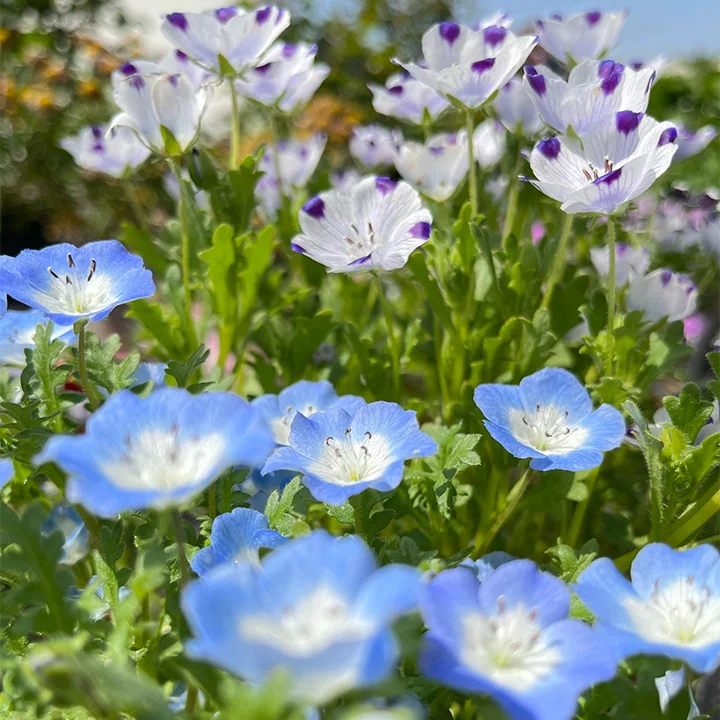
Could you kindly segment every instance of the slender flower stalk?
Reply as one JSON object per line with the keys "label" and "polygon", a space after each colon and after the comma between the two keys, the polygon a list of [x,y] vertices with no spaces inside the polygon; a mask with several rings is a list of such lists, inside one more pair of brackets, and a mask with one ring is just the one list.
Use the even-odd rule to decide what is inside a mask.
{"label": "slender flower stalk", "polygon": [[379,298],[388,333],[388,341],[391,355],[391,359],[393,371],[393,386],[396,397],[400,392],[400,348],[399,341],[395,333],[393,320],[391,310],[384,291],[380,277],[376,275],[375,278]]}
{"label": "slender flower stalk", "polygon": [[571,520],[570,527],[567,538],[567,542],[570,547],[575,547],[578,541],[582,529],[585,516],[591,499],[592,493],[599,473],[600,465],[592,470],[588,476],[585,484],[587,489],[587,497],[579,503],[576,507]]}
{"label": "slender flower stalk", "polygon": [[474,143],[473,141],[474,131],[473,112],[469,108],[466,112],[467,143],[469,170],[469,196],[471,208],[471,214],[474,219],[478,213],[477,176],[477,168],[474,155]]}
{"label": "slender flower stalk", "polygon": [[78,333],[78,366],[81,382],[89,403],[91,410],[95,411],[99,407],[100,401],[93,384],[90,380],[87,370],[86,353],[86,333],[85,331],[86,321],[80,321]]}
{"label": "slender flower stalk", "polygon": [[609,258],[608,287],[607,294],[608,310],[607,333],[608,335],[606,357],[605,374],[611,377],[613,370],[614,340],[614,331],[616,296],[616,258],[615,235],[615,223],[612,217],[608,217],[607,222],[608,233],[607,231]]}
{"label": "slender flower stalk", "polygon": [[232,109],[231,130],[231,146],[229,160],[229,170],[236,170],[239,166],[240,124],[240,120],[237,95],[233,81],[230,77],[228,81],[230,92]]}
{"label": "slender flower stalk", "polygon": [[554,260],[549,275],[548,280],[542,302],[541,307],[546,309],[549,307],[554,289],[561,277],[565,266],[568,243],[572,226],[573,219],[573,215],[566,215],[560,239],[558,243]]}

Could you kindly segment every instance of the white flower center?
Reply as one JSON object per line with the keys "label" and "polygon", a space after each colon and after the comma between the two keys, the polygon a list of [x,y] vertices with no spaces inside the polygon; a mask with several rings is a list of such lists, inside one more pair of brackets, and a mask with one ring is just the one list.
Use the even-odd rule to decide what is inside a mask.
{"label": "white flower center", "polygon": [[522,444],[548,455],[565,455],[582,447],[587,439],[588,431],[583,427],[579,425],[572,426],[567,423],[569,412],[551,405],[547,406],[542,406],[538,404],[533,412],[528,413],[517,409],[510,409],[508,418],[513,436]]}
{"label": "white flower center", "polygon": [[660,590],[657,582],[649,602],[632,597],[625,600],[624,605],[638,633],[647,640],[684,646],[699,648],[720,641],[720,596],[712,594],[708,587],[697,584],[692,576],[677,580]]}
{"label": "white flower center", "polygon": [[355,438],[352,428],[348,427],[341,438],[327,437],[325,441],[322,455],[313,462],[310,471],[324,480],[334,484],[345,485],[371,481],[381,477],[390,462],[390,448],[386,440],[381,436],[367,432]]}
{"label": "white flower center", "polygon": [[304,407],[298,408],[291,406],[287,407],[284,415],[271,421],[271,427],[275,441],[279,445],[288,445],[289,441],[290,431],[292,422],[297,412],[301,412],[305,417],[309,417],[319,410],[313,405],[308,403]]}
{"label": "white flower center", "polygon": [[78,268],[71,254],[68,254],[68,268],[60,271],[48,266],[48,271],[52,278],[50,285],[46,290],[39,292],[44,306],[50,312],[69,314],[86,314],[103,309],[114,303],[113,282],[109,276],[98,273],[96,261],[92,259],[89,268]]}
{"label": "white flower center", "polygon": [[594,166],[592,162],[588,162],[588,167],[581,169],[586,179],[591,183],[603,176],[606,175],[614,170],[614,163],[608,156],[604,156],[604,169],[599,169]]}
{"label": "white flower center", "polygon": [[246,616],[241,619],[239,629],[245,640],[261,643],[296,657],[305,657],[318,653],[336,642],[358,640],[368,637],[375,629],[369,622],[352,616],[346,603],[333,589],[327,586],[321,586],[291,606],[284,607],[279,615],[264,615]]}
{"label": "white flower center", "polygon": [[369,256],[376,248],[376,237],[372,222],[368,221],[366,228],[359,229],[355,223],[350,223],[348,232],[344,239],[348,246],[348,251],[354,258],[353,262],[357,262]]}
{"label": "white flower center", "polygon": [[172,490],[194,485],[213,470],[224,451],[225,441],[221,434],[214,433],[192,438],[179,438],[176,427],[170,430],[155,428],[143,430],[138,436],[127,436],[124,443],[124,451],[102,465],[103,470],[115,486],[129,490]]}
{"label": "white flower center", "polygon": [[561,658],[559,652],[545,642],[541,628],[536,621],[536,612],[519,605],[506,611],[502,596],[498,601],[498,612],[493,617],[471,612],[463,618],[464,642],[461,657],[463,663],[476,672],[488,676],[499,685],[521,691],[527,690],[542,678],[550,674]]}

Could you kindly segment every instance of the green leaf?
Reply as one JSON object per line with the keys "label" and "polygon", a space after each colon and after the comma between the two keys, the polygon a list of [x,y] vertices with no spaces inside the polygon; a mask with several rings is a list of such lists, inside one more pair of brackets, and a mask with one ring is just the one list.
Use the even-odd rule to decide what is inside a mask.
{"label": "green leaf", "polygon": [[294,519],[295,515],[292,510],[295,497],[303,487],[299,475],[290,481],[281,492],[274,489],[268,498],[264,512],[268,519],[270,527],[277,530],[279,525],[285,520],[285,515],[291,515]]}
{"label": "green leaf", "polygon": [[349,501],[340,506],[325,505],[328,515],[336,519],[341,523],[346,524],[352,524],[354,521],[354,510],[352,505]]}
{"label": "green leaf", "polygon": [[720,352],[711,352],[706,355],[707,359],[712,368],[717,379],[709,381],[707,384],[708,389],[712,391],[716,398],[720,401]]}
{"label": "green leaf", "polygon": [[174,358],[181,357],[184,351],[182,337],[179,331],[178,315],[164,312],[162,305],[142,299],[133,302],[127,313],[128,317],[138,320],[148,331],[157,342],[162,346],[169,356]]}
{"label": "green leaf", "polygon": [[408,261],[407,266],[415,278],[422,286],[432,310],[442,326],[446,331],[455,333],[451,315],[436,281],[431,278],[422,253],[416,252],[411,255]]}
{"label": "green leaf", "polygon": [[446,459],[444,463],[445,468],[458,468],[462,466],[476,466],[481,464],[481,456],[473,450],[482,437],[480,434],[465,434],[459,433],[453,440]]}
{"label": "green leaf", "polygon": [[699,388],[693,383],[688,383],[683,388],[678,396],[668,396],[663,399],[663,403],[675,427],[683,433],[689,444],[694,443],[700,430],[705,426],[713,411],[713,404],[701,399]]}
{"label": "green leaf", "polygon": [[98,335],[91,333],[86,333],[86,360],[89,375],[95,383],[102,386],[111,394],[132,385],[133,381],[133,375],[139,364],[140,356],[136,351],[129,352],[122,360],[116,360],[116,355],[121,347],[120,337],[116,334],[110,336],[103,342]]}
{"label": "green leaf", "polygon": [[121,223],[120,240],[127,248],[134,251],[141,256],[150,270],[161,275],[164,274],[168,264],[168,259],[151,237],[148,231],[139,228],[128,222]]}
{"label": "green leaf", "polygon": [[305,370],[319,346],[327,338],[334,326],[332,310],[325,310],[318,313],[312,318],[296,317],[295,329],[288,344],[286,359],[288,370],[289,380],[294,381],[304,377]]}
{"label": "green leaf", "polygon": [[163,140],[165,151],[165,155],[172,157],[182,156],[183,152],[182,149],[174,135],[168,128],[163,125],[160,125],[160,132]]}
{"label": "green leaf", "polygon": [[202,367],[210,354],[210,350],[205,348],[205,344],[201,344],[195,352],[184,363],[173,360],[169,360],[167,369],[165,371],[166,375],[175,379],[178,388],[182,388],[186,387],[194,374]]}

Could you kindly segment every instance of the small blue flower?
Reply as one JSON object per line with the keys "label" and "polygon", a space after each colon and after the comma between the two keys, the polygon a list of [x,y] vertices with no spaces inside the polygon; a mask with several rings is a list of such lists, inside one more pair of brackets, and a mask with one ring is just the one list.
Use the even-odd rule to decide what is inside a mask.
{"label": "small blue flower", "polygon": [[575,590],[582,601],[596,617],[596,625],[624,658],[638,654],[657,654],[683,661],[698,672],[710,672],[720,663],[720,552],[710,545],[702,545],[682,552],[660,543],[653,543],[644,547],[634,559],[631,570],[632,583],[624,578],[608,558],[597,559],[580,575]]}
{"label": "small blue flower", "polygon": [[189,655],[226,669],[253,684],[261,684],[275,671],[281,668],[288,674],[290,699],[311,704],[323,704],[349,690],[378,683],[390,675],[398,657],[398,648],[390,628],[393,618],[415,608],[421,581],[419,571],[408,566],[391,565],[378,569],[371,551],[358,536],[334,537],[319,529],[284,545],[269,555],[260,570],[249,564],[220,566],[206,577],[190,584],[183,592],[181,604],[194,637],[185,648]]}
{"label": "small blue flower", "polygon": [[[34,348],[34,337],[38,325],[48,325],[48,319],[42,312],[35,310],[23,310],[19,311],[9,310],[0,320],[0,363],[17,366],[24,366],[26,362],[24,350]],[[71,326],[54,326],[51,336],[52,340],[59,339],[66,343],[74,342],[76,338]]]}
{"label": "small blue flower", "polygon": [[35,462],[55,462],[69,474],[67,497],[70,502],[81,504],[91,512],[102,517],[113,517],[123,511],[180,505],[208,486],[226,469],[238,465],[247,467],[260,465],[274,448],[272,437],[264,421],[247,402],[235,395],[223,392],[194,395],[178,388],[160,388],[143,399],[127,389],[116,393],[90,417],[83,436],[57,436],[51,439]]}
{"label": "small blue flower", "polygon": [[56,504],[47,516],[41,528],[42,535],[49,535],[58,529],[64,536],[63,552],[59,562],[63,564],[72,565],[86,557],[89,552],[89,532],[78,512],[73,508],[65,503]]}
{"label": "small blue flower", "polygon": [[104,240],[89,243],[79,248],[69,244],[58,244],[39,250],[23,250],[17,257],[4,261],[3,272],[7,294],[19,301],[43,312],[57,325],[71,325],[82,318],[94,321],[103,319],[117,306],[137,299],[151,296],[155,290],[151,272],[144,268],[142,259],[129,253],[122,244],[115,240]]}
{"label": "small blue flower", "polygon": [[0,490],[13,478],[14,472],[13,463],[11,459],[7,458],[0,458]]}
{"label": "small blue flower", "polygon": [[593,412],[590,396],[574,375],[563,369],[546,368],[523,379],[518,386],[487,384],[478,386],[475,391],[474,401],[486,417],[485,425],[492,437],[503,445],[506,450],[517,458],[532,458],[530,467],[536,470],[564,470],[575,471],[588,470],[602,464],[603,452],[619,447],[625,435],[625,426],[621,413],[611,406],[603,405]]}
{"label": "small blue flower", "polygon": [[10,261],[10,257],[0,255],[0,287],[3,288],[0,292],[0,318],[2,318],[6,312],[8,304],[7,301],[7,295],[5,291],[5,288],[7,284],[7,277],[3,271],[4,266]]}
{"label": "small blue flower", "polygon": [[288,447],[281,447],[273,453],[263,467],[263,474],[280,470],[289,470],[305,474],[303,481],[315,499],[333,505],[341,505],[351,497],[368,488],[384,491],[395,489],[402,480],[404,463],[407,459],[432,455],[437,451],[437,445],[429,436],[420,431],[414,411],[404,411],[397,403],[376,402],[362,406],[352,415],[338,407],[316,414],[309,418],[298,412],[292,423]]}
{"label": "small blue flower", "polygon": [[430,677],[458,690],[473,694],[488,693],[496,700],[510,717],[516,720],[568,720],[574,715],[579,695],[594,684],[608,680],[614,675],[617,658],[596,631],[580,621],[569,619],[570,592],[560,580],[538,569],[530,560],[514,560],[499,567],[481,583],[466,568],[460,567],[442,572],[430,582],[421,598],[421,610],[429,629],[420,661],[421,670]]}
{"label": "small blue flower", "polygon": [[269,528],[268,518],[260,512],[247,508],[235,508],[232,512],[219,515],[213,522],[211,532],[211,544],[197,552],[191,561],[191,567],[201,577],[207,576],[211,570],[221,565],[230,564],[236,565],[247,562],[256,567],[260,567],[259,548],[275,548],[286,542],[287,538]]}
{"label": "small blue flower", "polygon": [[492,572],[502,565],[507,563],[515,559],[512,555],[502,551],[495,551],[487,554],[475,561],[468,558],[460,563],[460,567],[465,567],[473,572],[479,582],[483,582]]}

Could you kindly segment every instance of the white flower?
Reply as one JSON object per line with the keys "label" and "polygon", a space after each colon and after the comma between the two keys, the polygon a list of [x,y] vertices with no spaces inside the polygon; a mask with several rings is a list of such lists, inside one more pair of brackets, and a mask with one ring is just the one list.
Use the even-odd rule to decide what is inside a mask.
{"label": "white flower", "polygon": [[491,26],[476,31],[449,21],[432,27],[423,35],[422,42],[424,64],[400,63],[410,74],[447,98],[471,109],[479,108],[498,90],[505,85],[523,64],[537,43],[537,38],[528,36],[517,37],[502,26]]}
{"label": "white flower", "polygon": [[282,112],[290,114],[306,104],[330,72],[330,67],[321,63],[314,65],[317,46],[304,43],[295,44],[283,43],[276,43],[265,56],[262,64],[248,70],[244,77],[236,80],[235,87],[240,95],[251,98],[267,106],[276,105]]}
{"label": "white flower", "polygon": [[670,165],[675,149],[676,129],[669,123],[659,123],[652,118],[628,111],[617,112],[612,121],[589,132],[581,141],[574,137],[552,137],[539,142],[530,155],[530,165],[537,179],[525,178],[547,195],[562,203],[561,209],[569,214],[582,213],[612,214],[629,201],[646,191],[652,184]]}
{"label": "white flower", "polygon": [[273,6],[264,7],[247,11],[235,6],[198,13],[172,13],[166,16],[162,25],[162,33],[170,43],[202,66],[216,74],[231,70],[240,75],[261,63],[264,55],[278,37],[290,25],[290,14],[286,11]]}
{"label": "white flower", "polygon": [[505,127],[511,132],[527,136],[536,134],[544,127],[543,122],[528,89],[519,78],[514,77],[500,90],[493,104],[499,119]]}
{"label": "white flower", "polygon": [[592,11],[586,13],[573,15],[566,18],[555,16],[537,22],[536,27],[542,47],[561,61],[573,63],[588,59],[599,59],[614,47],[626,18],[628,12],[606,12]]}
{"label": "white flower", "polygon": [[338,190],[344,193],[348,193],[352,191],[357,184],[362,180],[362,176],[355,168],[348,168],[337,172],[332,173],[330,177],[331,185],[334,189]]}
{"label": "white flower", "polygon": [[374,168],[392,165],[399,147],[403,140],[402,134],[397,130],[391,130],[379,125],[355,126],[349,144],[349,149],[352,156],[363,166],[367,168]]}
{"label": "white flower", "polygon": [[694,132],[683,125],[679,123],[675,123],[678,129],[678,136],[677,141],[678,149],[675,158],[676,161],[684,159],[700,153],[714,140],[718,133],[714,126],[705,126]]}
{"label": "white flower", "polygon": [[[303,188],[314,172],[325,148],[326,138],[325,134],[315,134],[306,141],[294,140],[281,141],[276,145],[269,145],[265,147],[264,153],[259,165],[260,169],[275,180],[279,180],[281,187],[286,194],[293,190]],[[279,170],[279,179],[277,176]]]}
{"label": "white flower", "polygon": [[299,216],[302,233],[293,239],[292,248],[325,265],[330,272],[353,272],[380,267],[387,270],[400,269],[406,262],[411,252],[426,242],[430,235],[432,218],[428,210],[423,208],[419,194],[404,182],[395,182],[385,177],[365,177],[349,194],[333,190],[323,193],[306,203]]}
{"label": "white flower", "polygon": [[666,57],[662,55],[659,55],[647,61],[641,61],[635,60],[630,62],[629,65],[633,70],[640,70],[644,68],[649,68],[655,71],[657,78],[664,74],[664,70],[668,65],[668,61]]}
{"label": "white flower", "polygon": [[112,177],[119,178],[124,176],[144,162],[150,153],[147,147],[141,143],[133,131],[127,128],[118,128],[116,132],[109,136],[105,127],[95,125],[84,129],[75,136],[66,138],[60,141],[59,145],[73,156],[76,163],[82,168],[89,171],[103,173]]}
{"label": "white flower", "polygon": [[395,160],[395,166],[401,176],[413,187],[421,193],[437,202],[443,202],[451,197],[468,172],[467,136],[465,132],[450,134],[439,134],[432,137],[424,144],[411,141],[404,142]]}
{"label": "white flower", "polygon": [[[645,248],[638,248],[622,244],[616,244],[616,262],[615,271],[616,285],[620,287],[637,278],[645,275],[650,265],[650,252]],[[590,253],[591,261],[596,270],[601,277],[607,278],[609,274],[609,263],[610,257],[609,248],[606,246],[601,248],[591,248]]]}
{"label": "white flower", "polygon": [[425,84],[408,76],[404,73],[395,73],[388,78],[384,87],[372,83],[368,85],[373,95],[373,106],[376,112],[401,120],[405,120],[419,125],[424,123],[426,113],[433,122],[449,105],[448,101],[433,89]]}
{"label": "white flower", "polygon": [[685,275],[665,269],[658,269],[643,277],[636,278],[630,282],[626,299],[628,310],[642,310],[648,322],[654,323],[666,318],[671,322],[682,320],[695,312],[697,308],[698,292],[691,279]]}
{"label": "white flower", "polygon": [[567,82],[542,66],[525,68],[525,82],[529,94],[546,123],[560,132],[566,132],[570,126],[576,134],[582,135],[597,126],[607,122],[615,112],[624,110],[639,113],[646,111],[655,74],[651,68],[635,71],[611,60],[583,62],[571,71]]}
{"label": "white flower", "polygon": [[487,120],[478,125],[474,132],[473,138],[474,158],[484,170],[498,163],[505,151],[505,131],[501,125],[493,120]]}

